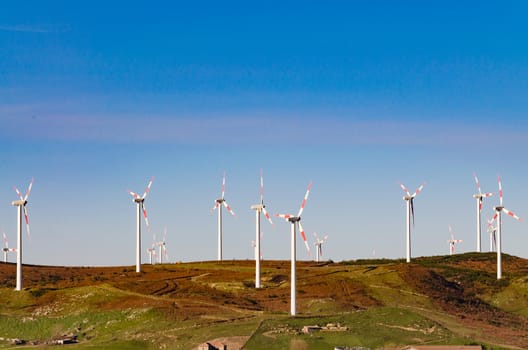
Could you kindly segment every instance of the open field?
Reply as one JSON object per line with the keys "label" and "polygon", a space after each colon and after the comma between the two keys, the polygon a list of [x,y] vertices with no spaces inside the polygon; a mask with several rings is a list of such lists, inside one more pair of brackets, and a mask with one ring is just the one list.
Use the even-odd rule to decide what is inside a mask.
{"label": "open field", "polygon": [[[263,289],[254,290],[254,261],[201,262],[143,266],[143,273],[137,274],[132,266],[120,267],[70,267],[24,266],[24,291],[15,292],[15,264],[0,264],[1,297],[0,322],[0,348],[13,348],[12,339],[23,339],[40,347],[64,336],[76,336],[80,343],[67,346],[72,349],[192,349],[204,341],[233,337],[232,342],[248,349],[327,349],[340,345],[395,349],[408,344],[483,344],[489,349],[528,349],[528,260],[503,255],[504,280],[495,280],[495,255],[484,253],[414,259],[411,264],[393,260],[371,260],[331,263],[298,262],[297,303],[298,317],[289,317],[289,261],[263,261],[262,266]],[[342,326],[340,331],[322,331],[306,335],[299,331],[306,325],[324,326],[330,323]]]}

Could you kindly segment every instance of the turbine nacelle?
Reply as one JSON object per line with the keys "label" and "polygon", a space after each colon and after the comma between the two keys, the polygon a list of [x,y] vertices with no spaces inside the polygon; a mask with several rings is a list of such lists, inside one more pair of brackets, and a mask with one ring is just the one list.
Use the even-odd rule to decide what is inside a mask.
{"label": "turbine nacelle", "polygon": [[265,205],[263,204],[257,204],[253,205],[249,208],[253,210],[258,210],[260,211],[264,209],[265,207]]}
{"label": "turbine nacelle", "polygon": [[26,206],[27,202],[28,204],[27,200],[21,199],[22,200],[18,200],[12,201],[12,205],[15,206]]}
{"label": "turbine nacelle", "polygon": [[142,203],[144,202],[145,198],[133,198],[133,202],[138,203]]}
{"label": "turbine nacelle", "polygon": [[298,222],[301,221],[301,217],[299,216],[293,216],[288,218],[287,217],[287,221],[288,221],[292,223]]}

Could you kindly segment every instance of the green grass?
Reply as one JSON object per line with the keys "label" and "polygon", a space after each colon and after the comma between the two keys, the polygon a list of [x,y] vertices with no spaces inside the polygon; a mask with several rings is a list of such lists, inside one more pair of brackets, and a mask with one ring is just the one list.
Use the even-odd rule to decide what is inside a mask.
{"label": "green grass", "polygon": [[[257,350],[262,349],[290,349],[291,338],[297,339],[299,348],[305,343],[310,350],[327,349],[337,346],[357,346],[368,347],[372,349],[398,345],[422,343],[447,344],[463,344],[465,340],[460,338],[437,323],[418,314],[407,310],[389,307],[383,307],[329,317],[283,318],[264,321],[256,333],[250,340],[246,346],[247,349]],[[327,332],[321,331],[308,335],[299,333],[304,325],[315,325],[324,326],[329,323],[339,324],[350,328],[346,331],[340,332]],[[287,333],[278,333],[279,329]]]}

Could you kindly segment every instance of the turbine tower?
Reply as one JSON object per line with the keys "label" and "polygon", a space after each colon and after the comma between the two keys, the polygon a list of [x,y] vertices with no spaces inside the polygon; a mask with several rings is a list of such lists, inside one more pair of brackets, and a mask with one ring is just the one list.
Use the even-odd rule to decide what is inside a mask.
{"label": "turbine tower", "polygon": [[17,255],[16,280],[16,286],[15,290],[19,292],[22,288],[22,210],[24,213],[26,225],[26,229],[28,237],[30,237],[29,220],[27,206],[29,196],[32,188],[33,182],[33,177],[23,198],[16,186],[14,187],[15,191],[19,198],[19,200],[12,201],[12,205],[17,207],[17,249],[16,247]]}
{"label": "turbine tower", "polygon": [[144,219],[148,229],[149,225],[147,213],[144,203],[146,197],[150,190],[154,177],[151,178],[142,196],[132,191],[128,190],[127,191],[133,198],[133,202],[135,202],[137,206],[137,214],[136,223],[137,227],[136,232],[136,272],[139,273],[141,272],[141,211],[143,211]]}
{"label": "turbine tower", "polygon": [[493,220],[497,219],[497,239],[496,243],[497,255],[497,279],[501,279],[502,277],[501,242],[502,211],[503,212],[517,220],[520,221],[522,220],[512,212],[507,209],[503,206],[503,195],[501,181],[500,176],[498,176],[499,194],[499,206],[493,207],[496,212],[493,218]]}
{"label": "turbine tower", "polygon": [[452,228],[449,224],[448,229],[449,227],[449,233],[451,238],[448,241],[449,245],[449,249],[450,255],[453,255],[455,250],[455,244],[461,243],[463,241],[461,240],[455,239],[452,230]]}
{"label": "turbine tower", "polygon": [[316,248],[316,262],[318,263],[320,262],[320,258],[323,254],[322,253],[322,246],[326,241],[328,239],[328,235],[326,235],[322,238],[324,239],[319,239],[316,233],[314,231],[314,234],[316,241],[314,244]]}
{"label": "turbine tower", "polygon": [[213,212],[217,208],[218,210],[218,261],[222,261],[222,205],[225,206],[228,211],[235,217],[237,217],[233,211],[230,206],[226,202],[224,197],[225,193],[225,185],[226,175],[224,171],[222,183],[221,192],[221,197],[215,201],[215,205],[212,209]]}
{"label": "turbine tower", "polygon": [[405,195],[402,199],[406,201],[406,260],[409,264],[411,257],[411,216],[414,227],[414,206],[413,202],[415,197],[421,192],[425,184],[425,182],[418,187],[418,189],[411,195],[406,187],[401,183],[399,183],[400,186],[405,193]]}
{"label": "turbine tower", "polygon": [[303,239],[308,252],[310,252],[309,246],[307,242],[305,233],[301,224],[301,215],[303,211],[305,206],[311,189],[312,183],[310,182],[308,186],[307,191],[301,204],[301,206],[297,216],[295,216],[288,214],[276,214],[277,217],[283,218],[291,223],[291,305],[290,314],[295,317],[296,313],[296,233],[296,226],[298,225],[300,233]]}
{"label": "turbine tower", "polygon": [[261,224],[260,226],[261,211],[269,222],[269,223],[273,225],[273,223],[270,216],[265,208],[263,198],[264,194],[263,175],[262,168],[260,174],[260,204],[256,204],[251,206],[251,210],[255,210],[256,216],[256,227],[255,250],[255,260],[256,264],[255,277],[255,288],[260,288],[261,286],[260,270],[261,254]]}
{"label": "turbine tower", "polygon": [[482,193],[481,190],[480,184],[476,174],[474,174],[474,178],[477,186],[478,193],[473,195],[473,196],[477,201],[476,200],[477,206],[477,252],[481,252],[481,218],[482,204],[483,198],[491,197],[494,193]]}
{"label": "turbine tower", "polygon": [[8,261],[8,253],[11,252],[16,252],[16,249],[14,248],[9,248],[8,240],[6,235],[4,231],[3,233],[4,245],[5,245],[3,249],[4,255],[4,263],[7,263]]}

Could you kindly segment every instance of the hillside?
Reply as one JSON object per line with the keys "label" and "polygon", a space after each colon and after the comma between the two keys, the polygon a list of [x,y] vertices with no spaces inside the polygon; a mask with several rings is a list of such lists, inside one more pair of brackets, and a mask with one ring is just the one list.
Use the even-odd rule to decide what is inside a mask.
{"label": "hillside", "polygon": [[[528,349],[528,260],[503,254],[504,278],[500,281],[495,280],[495,254],[483,253],[421,258],[407,264],[399,260],[371,260],[331,263],[298,262],[297,301],[298,318],[289,318],[289,261],[262,261],[263,289],[254,290],[254,261],[203,262],[157,265],[144,265],[142,274],[135,273],[133,267],[70,267],[24,266],[24,291],[15,292],[15,264],[0,264],[1,298],[3,302],[0,313],[0,348],[12,348],[13,338],[26,340],[38,346],[66,336],[76,336],[79,343],[67,347],[73,349],[192,349],[204,341],[235,336],[241,337],[223,340],[245,345],[245,349],[326,349],[341,345],[396,349],[408,344],[481,344],[490,349]],[[329,323],[342,326],[341,331],[322,331],[308,335],[300,334],[300,329],[307,324],[323,326]]]}

